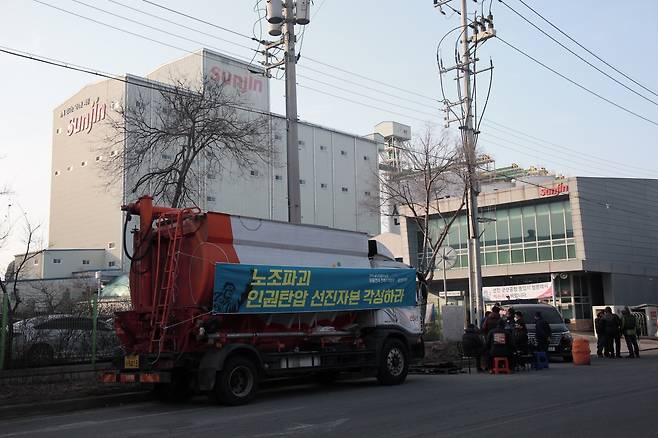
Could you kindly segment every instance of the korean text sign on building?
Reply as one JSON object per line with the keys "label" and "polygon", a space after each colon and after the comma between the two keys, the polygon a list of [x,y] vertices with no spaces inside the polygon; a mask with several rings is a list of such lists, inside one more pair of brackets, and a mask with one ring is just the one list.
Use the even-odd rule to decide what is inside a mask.
{"label": "korean text sign on building", "polygon": [[216,263],[213,302],[213,313],[278,313],[301,312],[341,311],[416,306],[416,274],[414,269],[378,269],[299,267]]}
{"label": "korean text sign on building", "polygon": [[484,287],[482,288],[484,301],[493,302],[499,302],[508,300],[529,299],[547,299],[552,297],[553,293],[553,287],[551,282],[543,282],[541,283],[536,283],[515,285]]}

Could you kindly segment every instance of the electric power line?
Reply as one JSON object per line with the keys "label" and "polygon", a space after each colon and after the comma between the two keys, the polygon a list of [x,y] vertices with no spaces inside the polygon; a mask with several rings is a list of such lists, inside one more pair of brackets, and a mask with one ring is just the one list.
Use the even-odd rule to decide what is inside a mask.
{"label": "electric power line", "polygon": [[107,0],[110,2],[142,14],[148,16],[152,17],[170,24],[210,37],[219,41],[225,42],[233,45],[251,50],[254,48],[223,38],[219,37],[213,34],[197,29],[185,25],[151,13],[138,8],[136,8],[118,1],[116,0]]}
{"label": "electric power line", "polygon": [[500,41],[509,47],[548,70],[575,86],[620,109],[636,117],[654,125],[658,127],[658,122],[652,120],[617,103],[612,100],[605,97],[579,83],[542,62],[498,36],[496,39]]}
{"label": "electric power line", "polygon": [[246,38],[253,41],[260,42],[255,38],[228,28],[206,21],[167,7],[156,2],[148,0],[142,0],[144,2],[173,13],[177,15],[185,17],[202,23],[213,27],[233,34],[239,36]]}
{"label": "electric power line", "polygon": [[651,99],[633,89],[601,69],[590,62],[572,50],[555,38],[542,29],[520,13],[510,6],[503,0],[498,0],[509,9],[540,32],[564,49],[591,67],[619,85],[645,100],[653,104],[658,106],[658,102]]}
{"label": "electric power line", "polygon": [[[118,81],[123,83],[161,92],[173,92],[169,86],[165,84],[150,84],[146,83],[142,80],[138,81],[133,81],[128,77],[104,72],[54,59],[45,57],[0,46],[0,52],[22,58],[66,69],[72,70],[105,78]],[[258,110],[251,108],[222,103],[231,108],[267,116],[274,116],[272,112]]]}
{"label": "electric power line", "polygon": [[[200,41],[192,39],[182,35],[173,33],[155,26],[152,26],[147,24],[104,9],[91,5],[80,0],[72,0],[73,2],[115,17],[147,28],[159,32],[190,42],[204,46],[206,46],[206,44]],[[251,47],[237,43],[231,43],[246,49],[257,52],[258,51]],[[218,48],[207,45],[207,46],[214,50],[221,51]],[[237,55],[235,53],[225,52],[233,55]],[[228,40],[222,40],[229,42]]]}
{"label": "electric power line", "polygon": [[569,35],[546,18],[522,0],[519,0],[519,2],[529,9],[544,21],[588,53],[593,56],[597,59],[616,72],[645,90],[658,97],[658,93],[652,90],[638,82],[626,74],[603,59],[595,53],[580,43],[575,39]]}

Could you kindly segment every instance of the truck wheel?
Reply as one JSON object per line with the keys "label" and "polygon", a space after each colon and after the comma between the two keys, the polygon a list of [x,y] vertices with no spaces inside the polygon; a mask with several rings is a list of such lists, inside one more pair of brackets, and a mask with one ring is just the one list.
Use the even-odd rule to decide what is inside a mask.
{"label": "truck wheel", "polygon": [[250,402],[254,397],[258,388],[258,373],[256,367],[252,361],[242,356],[235,356],[229,358],[224,365],[222,371],[218,372],[214,388],[211,395],[215,401],[231,406],[241,405]]}
{"label": "truck wheel", "polygon": [[402,342],[396,339],[390,339],[385,342],[381,352],[381,361],[377,377],[380,384],[385,385],[396,385],[404,382],[408,372],[409,363],[407,350]]}

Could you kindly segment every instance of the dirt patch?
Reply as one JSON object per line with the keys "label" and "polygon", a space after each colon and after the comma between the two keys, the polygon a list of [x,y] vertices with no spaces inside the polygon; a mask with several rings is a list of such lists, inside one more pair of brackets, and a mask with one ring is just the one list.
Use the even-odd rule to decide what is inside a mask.
{"label": "dirt patch", "polygon": [[461,356],[458,342],[434,341],[436,342],[427,342],[425,345],[425,356],[424,363],[434,365],[438,364],[459,363],[461,359]]}

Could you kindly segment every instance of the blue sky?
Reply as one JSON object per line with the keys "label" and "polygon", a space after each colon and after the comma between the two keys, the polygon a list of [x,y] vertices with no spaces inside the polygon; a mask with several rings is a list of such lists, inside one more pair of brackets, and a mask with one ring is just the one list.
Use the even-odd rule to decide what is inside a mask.
{"label": "blue sky", "polygon": [[[419,133],[428,121],[440,122],[443,116],[434,100],[441,97],[435,56],[438,39],[460,22],[456,14],[439,15],[429,0],[398,1],[386,0],[315,0],[313,21],[306,29],[298,71],[300,118],[358,134],[367,134],[381,120],[394,120],[411,125]],[[631,176],[658,177],[657,126],[630,115],[564,81],[495,40],[490,40],[477,52],[483,68],[492,57],[495,67],[491,96],[478,146],[495,158],[499,167],[514,162],[524,166],[537,165],[568,175]],[[15,219],[24,209],[33,221],[48,226],[52,109],[97,77],[0,54],[0,157],[0,184],[12,187],[10,216]],[[144,74],[187,53],[114,30],[27,0],[5,0],[0,18],[0,45],[113,73]],[[658,92],[657,63],[654,55],[658,37],[651,24],[658,16],[658,1],[636,0],[630,5],[609,0],[551,1],[526,0],[532,6],[594,52],[652,90]],[[491,3],[499,36],[594,91],[650,119],[658,121],[658,107],[625,90],[545,38],[496,0]],[[43,0],[61,8],[192,51],[202,45],[174,38],[173,32],[202,42],[205,46],[229,51],[251,59],[253,51],[147,17],[107,0],[85,2],[169,31],[165,34],[101,13],[72,0]],[[230,0],[178,2],[157,0],[162,4],[245,34],[260,33],[253,1]],[[139,0],[118,1],[240,44],[255,47],[255,43],[213,27],[186,20]],[[271,80],[272,111],[284,113],[283,81]],[[21,249],[19,227],[9,245],[0,250],[0,269],[4,269],[10,255]],[[310,58],[416,93],[397,90],[312,62]],[[509,5],[539,24],[543,24],[517,0],[506,0]],[[449,65],[455,37],[443,43],[444,62]],[[310,87],[369,105],[363,106],[303,88]],[[503,128],[500,124],[556,144],[538,142]],[[362,88],[346,81],[352,81],[401,98]],[[352,90],[379,100],[354,95],[335,87]],[[482,96],[486,90],[487,74],[481,74]],[[658,102],[658,97],[634,86],[642,94]],[[482,8],[482,3],[469,0],[468,8]],[[1,205],[0,214],[6,214],[6,205]]]}

